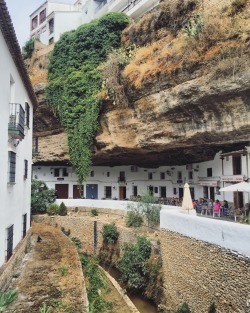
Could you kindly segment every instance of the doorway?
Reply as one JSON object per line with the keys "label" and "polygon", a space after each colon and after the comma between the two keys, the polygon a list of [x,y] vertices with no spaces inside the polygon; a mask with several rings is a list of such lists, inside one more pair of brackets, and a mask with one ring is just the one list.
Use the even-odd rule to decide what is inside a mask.
{"label": "doorway", "polygon": [[210,199],[216,200],[215,199],[215,191],[214,187],[210,187]]}
{"label": "doorway", "polygon": [[126,186],[119,186],[119,200],[123,200],[126,199]]}
{"label": "doorway", "polygon": [[68,199],[68,193],[69,185],[67,184],[55,184],[55,187],[57,198],[62,199]]}
{"label": "doorway", "polygon": [[190,191],[191,197],[194,201],[195,197],[194,187],[190,187]]}
{"label": "doorway", "polygon": [[73,199],[78,199],[83,198],[84,194],[84,190],[82,185],[73,185]]}
{"label": "doorway", "polygon": [[89,199],[98,199],[98,185],[96,184],[87,184],[86,187],[86,198]]}
{"label": "doorway", "polygon": [[163,186],[158,187],[160,188],[160,197],[162,198],[166,198],[166,188],[167,187]]}
{"label": "doorway", "polygon": [[245,207],[244,206],[243,197],[243,192],[234,192],[234,206],[236,209],[241,208]]}
{"label": "doorway", "polygon": [[179,188],[179,199],[183,198],[183,188]]}

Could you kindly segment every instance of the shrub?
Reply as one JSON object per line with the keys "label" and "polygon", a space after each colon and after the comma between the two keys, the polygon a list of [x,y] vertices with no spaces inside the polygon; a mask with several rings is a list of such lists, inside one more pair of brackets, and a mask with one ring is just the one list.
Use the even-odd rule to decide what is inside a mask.
{"label": "shrub", "polygon": [[43,306],[39,308],[39,313],[51,313],[51,309],[53,309],[49,306],[48,306],[44,303],[43,302]]}
{"label": "shrub", "polygon": [[118,261],[118,267],[121,272],[121,280],[125,285],[127,287],[131,289],[142,289],[146,287],[148,278],[149,271],[148,262],[150,257],[151,251],[151,246],[150,242],[147,238],[143,236],[138,236],[136,244],[133,245],[125,243],[122,247],[123,255],[122,259]]}
{"label": "shrub", "polygon": [[16,290],[10,290],[9,292],[3,293],[5,292],[0,292],[0,312],[4,312],[7,308],[18,296],[18,295]]}
{"label": "shrub", "polygon": [[189,22],[187,26],[184,28],[184,32],[188,38],[189,37],[198,38],[203,28],[203,20],[201,16],[199,15],[195,15],[197,16],[192,17]]}
{"label": "shrub", "polygon": [[61,231],[67,236],[69,236],[71,232],[69,228],[67,231],[64,227],[61,227]]}
{"label": "shrub", "polygon": [[49,189],[45,183],[46,182],[35,180],[33,180],[31,186],[31,207],[32,213],[45,213],[46,211],[47,206],[55,201],[56,197],[55,190],[53,189]]}
{"label": "shrub", "polygon": [[68,268],[65,266],[61,266],[63,267],[58,268],[58,272],[59,272],[61,276],[67,276],[68,274]]}
{"label": "shrub", "polygon": [[55,204],[57,203],[53,203],[51,204],[47,207],[46,211],[48,215],[54,215],[58,214],[59,209],[59,205]]}
{"label": "shrub", "polygon": [[63,203],[65,202],[62,202],[59,207],[58,214],[61,216],[66,216],[67,214],[67,208],[65,204]]}
{"label": "shrub", "polygon": [[209,308],[208,313],[216,313],[216,307],[215,303],[212,303]]}
{"label": "shrub", "polygon": [[94,216],[98,216],[99,213],[97,209],[96,208],[92,208],[94,209],[91,209],[91,215]]}
{"label": "shrub", "polygon": [[83,247],[82,246],[80,239],[76,237],[72,237],[71,239],[77,248],[77,250],[79,250]]}
{"label": "shrub", "polygon": [[187,303],[183,303],[178,309],[176,312],[177,313],[191,313],[190,309],[189,308]]}
{"label": "shrub", "polygon": [[117,227],[114,222],[110,224],[105,224],[103,225],[102,234],[104,242],[111,244],[115,244],[117,242],[119,235],[119,231],[118,233]]}
{"label": "shrub", "polygon": [[143,217],[142,213],[141,213],[135,208],[131,208],[130,211],[128,211],[126,219],[126,226],[129,227],[140,227],[142,225],[143,221]]}
{"label": "shrub", "polygon": [[25,44],[23,48],[24,53],[23,54],[24,59],[31,58],[32,54],[34,50],[35,44],[35,40],[38,40],[34,38],[30,38]]}

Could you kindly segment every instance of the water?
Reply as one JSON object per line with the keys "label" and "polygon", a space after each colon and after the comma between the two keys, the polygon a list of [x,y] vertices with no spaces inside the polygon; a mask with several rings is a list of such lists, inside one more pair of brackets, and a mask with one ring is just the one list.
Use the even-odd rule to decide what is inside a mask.
{"label": "water", "polygon": [[[146,299],[142,297],[142,295],[134,293],[128,292],[127,295],[133,303],[135,306],[140,312],[141,313],[157,313],[157,309],[156,305],[149,300]],[[103,266],[106,271],[115,279],[119,282],[119,280],[120,274],[118,270],[114,268],[108,268]]]}

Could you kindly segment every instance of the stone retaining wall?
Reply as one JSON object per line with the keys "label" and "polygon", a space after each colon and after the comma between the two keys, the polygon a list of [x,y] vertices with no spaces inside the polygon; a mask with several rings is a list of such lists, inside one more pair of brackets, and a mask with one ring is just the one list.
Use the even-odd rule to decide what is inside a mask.
{"label": "stone retaining wall", "polygon": [[[89,255],[93,255],[98,253],[103,243],[103,238],[101,233],[103,225],[109,223],[109,222],[101,220],[101,217],[97,217],[92,219],[87,218],[83,216],[56,216],[52,217],[45,215],[37,215],[33,216],[33,220],[38,223],[42,223],[56,227],[60,230],[62,226],[66,230],[70,230],[70,237],[76,237],[80,239],[82,246],[83,251]],[[122,227],[118,225],[117,227],[119,232],[119,237],[118,241],[121,246],[124,242],[131,243],[135,242],[137,234],[133,229],[129,229]],[[96,239],[94,232],[94,224],[96,221]]]}
{"label": "stone retaining wall", "polygon": [[161,230],[160,236],[161,242],[161,250],[163,262],[164,280],[164,291],[170,309],[176,310],[177,307],[184,302],[188,303],[192,313],[207,313],[209,307],[213,302],[216,304],[218,313],[245,313],[250,312],[250,259],[241,255],[234,254],[230,251],[208,243],[190,238],[167,230]]}
{"label": "stone retaining wall", "polygon": [[25,254],[26,254],[30,251],[32,244],[31,237],[32,233],[32,229],[29,229],[24,239],[21,241],[19,243],[13,251],[13,254],[8,262],[3,265],[0,269],[0,291],[4,292],[5,291],[6,291],[14,276],[18,274],[19,269],[23,261]]}

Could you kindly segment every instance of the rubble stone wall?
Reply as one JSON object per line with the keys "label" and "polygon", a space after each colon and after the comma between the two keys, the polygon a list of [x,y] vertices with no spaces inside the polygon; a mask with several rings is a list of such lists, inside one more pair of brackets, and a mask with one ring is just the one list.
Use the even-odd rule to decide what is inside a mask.
{"label": "rubble stone wall", "polygon": [[164,275],[164,291],[170,309],[175,309],[184,302],[188,303],[192,313],[207,313],[210,305],[214,302],[217,308],[217,312],[224,313],[245,313],[250,312],[250,259],[241,255],[238,255],[214,245],[190,238],[168,230],[161,230],[160,235]]}

